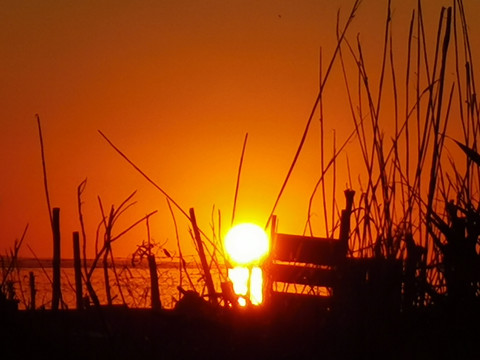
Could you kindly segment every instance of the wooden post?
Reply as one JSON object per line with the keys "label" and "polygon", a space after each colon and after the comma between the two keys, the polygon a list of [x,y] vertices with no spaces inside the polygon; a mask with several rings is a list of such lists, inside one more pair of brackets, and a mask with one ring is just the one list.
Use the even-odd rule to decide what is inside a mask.
{"label": "wooden post", "polygon": [[105,283],[105,288],[107,300],[107,303],[110,307],[113,303],[113,302],[111,294],[111,290],[109,281],[108,264],[108,256],[110,249],[110,245],[108,242],[107,248],[104,255],[103,262],[104,279]]}
{"label": "wooden post", "polygon": [[216,294],[213,282],[207,260],[205,254],[201,237],[199,229],[197,225],[194,209],[190,207],[190,220],[191,220],[195,238],[197,245],[202,267],[204,272],[205,280],[208,292],[210,302],[215,304],[217,303],[216,298]]}
{"label": "wooden post", "polygon": [[76,306],[78,310],[83,309],[82,300],[83,287],[82,285],[81,268],[80,245],[79,236],[79,232],[73,232],[73,246],[74,264],[75,282],[76,302]]}
{"label": "wooden post", "polygon": [[53,208],[52,224],[53,236],[53,251],[52,268],[53,272],[52,291],[52,310],[54,311],[58,310],[59,305],[61,296],[60,271],[61,265],[60,242],[60,208]]}
{"label": "wooden post", "polygon": [[277,222],[277,216],[273,215],[271,219],[270,238],[270,252],[262,268],[263,275],[265,280],[264,279],[265,286],[264,284],[263,297],[265,303],[269,303],[271,299],[272,294],[274,290],[274,283],[271,278],[270,273],[272,262],[272,249],[274,249],[276,240]]}
{"label": "wooden post", "polygon": [[151,305],[152,309],[156,310],[160,310],[161,308],[161,304],[159,288],[158,280],[157,267],[154,254],[151,254],[147,256],[150,273],[151,291]]}
{"label": "wooden post", "polygon": [[351,190],[345,190],[346,206],[344,210],[342,210],[341,217],[341,223],[339,240],[341,241],[346,255],[349,248],[348,243],[350,231],[350,219],[353,205],[353,201],[355,193],[355,191]]}
{"label": "wooden post", "polygon": [[35,310],[36,308],[36,296],[35,281],[35,277],[33,271],[30,271],[29,274],[30,295],[31,302],[30,307],[31,310]]}

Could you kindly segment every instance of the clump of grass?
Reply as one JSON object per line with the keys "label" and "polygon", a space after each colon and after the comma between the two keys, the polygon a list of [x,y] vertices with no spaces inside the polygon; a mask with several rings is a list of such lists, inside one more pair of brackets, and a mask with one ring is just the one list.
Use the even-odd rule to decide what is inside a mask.
{"label": "clump of grass", "polygon": [[[480,125],[479,108],[476,100],[475,77],[467,24],[462,1],[456,0],[451,8],[441,8],[433,54],[428,52],[429,42],[425,34],[423,9],[420,1],[416,10],[412,12],[407,41],[406,64],[402,88],[396,59],[390,1],[387,5],[383,48],[381,53],[378,83],[374,84],[366,64],[363,45],[359,35],[353,43],[348,38],[343,41],[343,32],[338,31],[339,57],[356,140],[364,165],[364,173],[360,174],[358,184],[353,184],[349,173],[349,187],[360,187],[360,194],[354,212],[350,245],[353,256],[404,260],[406,270],[413,276],[410,280],[415,293],[405,297],[406,306],[422,306],[448,298],[460,298],[458,286],[467,288],[471,295],[478,296],[479,271],[478,242],[478,223],[480,175],[477,148]],[[461,154],[454,156],[454,142],[445,142],[456,127],[461,126],[464,140],[456,142],[466,154],[466,161],[460,163]],[[333,178],[335,183],[336,175],[334,169],[327,169],[340,155],[335,150],[331,162],[322,167],[322,174],[311,196],[307,224],[310,220],[311,204],[319,186],[325,186],[326,170],[334,171]],[[463,260],[465,271],[452,272]],[[385,108],[383,104],[387,97],[393,105],[391,109]],[[325,215],[328,211],[325,203],[325,192],[322,191]],[[446,74],[455,72],[455,81],[448,78]],[[352,61],[357,66],[353,70],[346,65]],[[468,248],[459,254],[455,247]],[[335,222],[331,222],[330,233],[336,228]],[[333,213],[338,209],[334,198]],[[403,88],[403,102],[400,95]]]}
{"label": "clump of grass", "polygon": [[20,279],[18,263],[20,249],[26,236],[29,225],[27,224],[20,239],[15,239],[13,249],[10,249],[9,253],[4,256],[0,256],[1,274],[2,276],[0,286],[0,309],[17,308],[19,301],[15,285],[18,285],[23,302],[26,308],[28,306],[26,302],[22,287],[22,283]]}

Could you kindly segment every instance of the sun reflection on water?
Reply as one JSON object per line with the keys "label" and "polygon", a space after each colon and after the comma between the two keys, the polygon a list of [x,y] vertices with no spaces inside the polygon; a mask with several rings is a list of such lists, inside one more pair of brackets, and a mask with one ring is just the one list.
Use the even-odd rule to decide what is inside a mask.
{"label": "sun reflection on water", "polygon": [[228,275],[233,284],[234,292],[239,296],[239,304],[245,307],[249,301],[253,305],[260,305],[263,301],[263,274],[260,265],[268,254],[270,246],[268,235],[259,226],[252,224],[240,224],[230,230],[225,239],[225,248],[229,258],[235,266],[228,271]]}

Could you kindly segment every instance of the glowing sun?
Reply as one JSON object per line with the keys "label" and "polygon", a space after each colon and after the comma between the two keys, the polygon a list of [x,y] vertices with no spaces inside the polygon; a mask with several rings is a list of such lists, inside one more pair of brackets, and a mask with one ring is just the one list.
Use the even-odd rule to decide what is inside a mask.
{"label": "glowing sun", "polygon": [[268,236],[262,228],[256,225],[248,223],[244,223],[236,226],[231,229],[226,236],[225,241],[225,249],[228,255],[233,262],[239,265],[252,265],[261,261],[268,253],[270,246]]}

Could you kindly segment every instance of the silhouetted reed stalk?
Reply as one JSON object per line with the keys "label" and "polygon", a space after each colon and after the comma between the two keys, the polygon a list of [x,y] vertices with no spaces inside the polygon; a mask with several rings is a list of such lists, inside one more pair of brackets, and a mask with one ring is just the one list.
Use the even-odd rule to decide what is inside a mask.
{"label": "silhouetted reed stalk", "polygon": [[[324,145],[324,122],[323,101],[323,97],[321,97],[319,105],[319,111],[320,133],[320,163],[322,174],[322,178],[326,171],[325,162]],[[325,230],[328,237],[330,233],[329,230],[328,213],[327,206],[326,185],[325,181],[321,181],[322,187],[322,202],[324,218]],[[311,219],[312,200],[315,194],[317,187],[316,186],[311,196],[309,204],[308,217],[308,225],[311,237],[313,236],[313,232],[310,219]],[[321,90],[321,86],[323,78],[322,59],[322,50],[320,47],[319,68],[319,91]]]}
{"label": "silhouetted reed stalk", "polygon": [[204,250],[203,242],[201,238],[200,232],[197,225],[195,213],[193,207],[190,210],[190,216],[192,223],[192,228],[196,242],[197,247],[202,267],[203,274],[208,292],[209,300],[211,303],[216,304],[217,302],[216,293],[210,271],[210,267],[207,261]]}
{"label": "silhouetted reed stalk", "polygon": [[[179,253],[179,285],[178,285],[181,289],[182,285],[182,279],[183,279],[182,275],[183,271],[184,271],[187,278],[190,286],[193,291],[196,291],[195,286],[190,276],[189,271],[188,271],[186,262],[183,256],[181,246],[177,223],[176,220],[175,215],[171,206],[169,199],[167,197],[166,201],[173,220],[175,231],[177,246]],[[179,296],[181,295],[181,291],[179,289]]]}
{"label": "silhouetted reed stalk", "polygon": [[[82,204],[82,196],[86,186],[87,180],[88,179],[84,179],[77,188],[77,207],[82,237],[83,268],[82,277],[86,287],[87,291],[95,306],[100,306],[99,300],[97,295],[92,285],[90,277],[88,276],[87,253],[87,240],[84,221],[83,217]],[[97,244],[99,227],[98,226],[95,247],[95,254],[99,253],[98,252]]]}
{"label": "silhouetted reed stalk", "polygon": [[36,254],[31,247],[27,244],[26,245],[27,247],[31,253],[33,257],[42,270],[43,273],[51,286],[52,282],[52,281],[45,268],[40,260]]}
{"label": "silhouetted reed stalk", "polygon": [[83,264],[84,272],[86,275],[88,271],[87,260],[87,243],[85,227],[83,216],[82,205],[82,195],[85,190],[87,182],[87,179],[85,179],[77,186],[77,208],[80,225],[82,238],[82,244]]}
{"label": "silhouetted reed stalk", "polygon": [[[211,215],[211,223],[210,225],[212,233],[212,240],[215,245],[212,250],[212,256],[210,264],[211,268],[214,264],[217,269],[221,280],[226,280],[227,276],[224,272],[224,269],[218,260],[217,254],[219,254],[221,258],[225,260],[226,258],[221,233],[222,235],[222,218],[220,209],[216,209],[213,205]],[[218,224],[218,229],[216,228],[216,224]],[[214,219],[217,218],[217,221]],[[214,216],[217,215],[217,217]]]}
{"label": "silhouetted reed stalk", "polygon": [[295,166],[301,152],[310,128],[311,123],[317,110],[317,108],[322,98],[324,88],[340,50],[340,48],[349,27],[353,20],[361,2],[360,0],[356,0],[354,4],[344,27],[337,42],[336,47],[326,71],[325,75],[321,84],[320,89],[315,101],[311,112],[305,127],[302,137],[284,181],[281,187],[267,221],[264,229],[267,229],[275,212],[277,206],[284,191]]}
{"label": "silhouetted reed stalk", "polygon": [[107,136],[102,133],[99,129],[98,131],[100,134],[115,151],[122,157],[138,172],[149,182],[165,196],[190,222],[191,220],[187,213],[166,191],[157,184],[145,173],[136,165],[118,148],[109,140]]}
{"label": "silhouetted reed stalk", "polygon": [[43,176],[44,189],[46,197],[47,206],[49,214],[50,223],[53,229],[52,209],[51,206],[49,193],[48,186],[47,174],[44,147],[40,116],[37,113],[36,116],[37,124],[38,128],[40,145],[41,155],[42,164]]}
{"label": "silhouetted reed stalk", "polygon": [[245,136],[242,149],[239,166],[237,174],[237,179],[236,183],[234,199],[233,203],[232,216],[231,221],[231,225],[232,227],[234,222],[236,209],[238,195],[240,182],[242,167],[246,148],[248,137],[248,133],[246,133]]}
{"label": "silhouetted reed stalk", "polygon": [[[311,225],[311,213],[313,208],[313,204],[314,198],[320,185],[325,184],[325,177],[330,169],[330,167],[334,167],[337,157],[344,151],[348,144],[353,138],[355,135],[355,131],[350,133],[350,134],[338,150],[334,146],[333,150],[334,154],[326,166],[324,164],[322,167],[322,172],[318,180],[315,185],[309,200],[307,216],[307,224],[310,230],[310,235],[313,235],[313,231]],[[330,236],[332,236],[334,230],[332,227]],[[329,236],[328,228],[326,228],[327,236]],[[335,200],[331,202],[335,205]]]}

